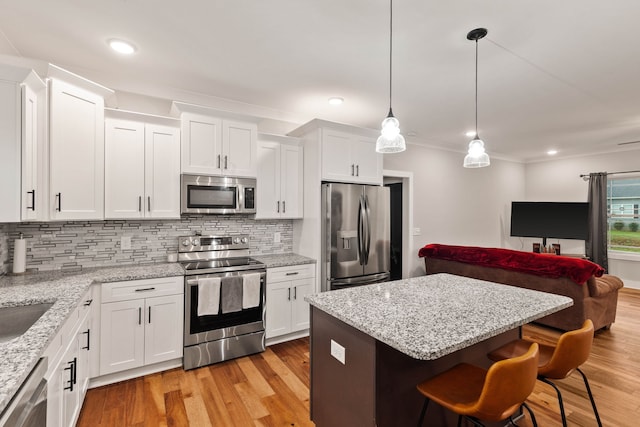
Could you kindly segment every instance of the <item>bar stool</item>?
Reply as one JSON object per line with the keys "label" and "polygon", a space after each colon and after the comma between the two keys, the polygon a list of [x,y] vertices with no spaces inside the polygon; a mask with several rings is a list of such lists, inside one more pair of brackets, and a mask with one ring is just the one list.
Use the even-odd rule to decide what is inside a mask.
{"label": "bar stool", "polygon": [[463,416],[477,426],[484,426],[480,420],[489,421],[500,421],[508,419],[513,422],[512,415],[523,406],[529,411],[534,426],[538,426],[535,417],[525,401],[533,390],[536,381],[538,360],[538,345],[533,343],[525,353],[519,356],[494,363],[488,370],[472,365],[464,363],[460,364],[417,385],[417,390],[425,396],[425,401],[420,415],[418,426],[422,426],[426,411],[430,400],[459,415],[458,422],[459,427]]}
{"label": "bar stool", "polygon": [[[540,353],[538,371],[538,379],[552,386],[557,393],[563,426],[567,427],[567,422],[561,393],[559,389],[550,379],[557,380],[566,378],[575,370],[581,374],[599,427],[602,425],[587,377],[579,367],[588,359],[591,350],[594,334],[594,327],[591,320],[587,319],[581,328],[576,330],[567,332],[561,335],[555,346],[538,343],[540,348]],[[511,342],[487,354],[491,360],[496,361],[511,358],[523,353],[534,341],[519,339]]]}

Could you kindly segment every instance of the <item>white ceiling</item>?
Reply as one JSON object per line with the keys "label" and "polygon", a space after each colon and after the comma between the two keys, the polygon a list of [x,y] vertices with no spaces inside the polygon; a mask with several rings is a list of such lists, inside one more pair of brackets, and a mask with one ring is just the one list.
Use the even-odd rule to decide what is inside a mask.
{"label": "white ceiling", "polygon": [[[285,120],[302,121],[319,118],[377,129],[388,110],[389,1],[385,0],[33,0],[0,0],[0,54],[46,60],[116,89],[147,94],[196,93],[266,107]],[[474,127],[474,43],[465,39],[469,29],[487,27],[489,36],[479,42],[479,131],[491,156],[529,161],[546,158],[546,150],[556,148],[561,156],[639,148],[640,144],[617,145],[624,142],[640,140],[640,44],[636,36],[640,9],[639,0],[487,0],[395,0],[394,5],[393,110],[408,141],[464,152],[470,139],[463,134]],[[109,50],[105,41],[116,36],[133,42],[140,50],[132,57],[121,57]],[[326,104],[329,96],[344,96],[345,102],[340,108]]]}

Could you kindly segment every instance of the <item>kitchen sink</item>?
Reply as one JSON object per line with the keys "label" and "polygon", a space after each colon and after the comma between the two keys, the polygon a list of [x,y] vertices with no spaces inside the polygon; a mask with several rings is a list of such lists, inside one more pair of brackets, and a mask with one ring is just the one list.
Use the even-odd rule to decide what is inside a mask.
{"label": "kitchen sink", "polygon": [[8,341],[23,334],[50,308],[54,303],[42,303],[15,307],[8,307],[0,308],[0,343]]}

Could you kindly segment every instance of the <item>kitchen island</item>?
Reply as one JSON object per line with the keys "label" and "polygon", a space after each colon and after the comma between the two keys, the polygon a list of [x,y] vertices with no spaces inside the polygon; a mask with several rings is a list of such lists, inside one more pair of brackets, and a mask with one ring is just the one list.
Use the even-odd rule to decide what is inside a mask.
{"label": "kitchen island", "polygon": [[[361,426],[403,426],[416,424],[423,399],[414,387],[421,381],[462,362],[488,367],[487,352],[519,336],[522,325],[572,305],[571,298],[446,274],[432,275],[317,294],[305,298],[311,305],[311,418],[318,427]],[[427,417],[429,426],[455,425],[456,417],[431,404]]]}

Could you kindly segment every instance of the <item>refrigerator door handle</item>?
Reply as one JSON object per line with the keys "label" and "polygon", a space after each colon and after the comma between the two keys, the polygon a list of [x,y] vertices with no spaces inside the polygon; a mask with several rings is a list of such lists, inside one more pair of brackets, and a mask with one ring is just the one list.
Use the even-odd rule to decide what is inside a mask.
{"label": "refrigerator door handle", "polygon": [[365,245],[364,249],[365,255],[365,260],[364,265],[368,264],[369,256],[370,252],[371,238],[371,231],[370,210],[368,198],[365,194],[364,198],[365,216],[366,219],[365,224],[366,229],[365,236]]}
{"label": "refrigerator door handle", "polygon": [[364,237],[365,217],[365,211],[364,200],[363,196],[360,196],[359,204],[358,221],[358,249],[359,265],[365,265],[364,252],[364,243],[365,235]]}

